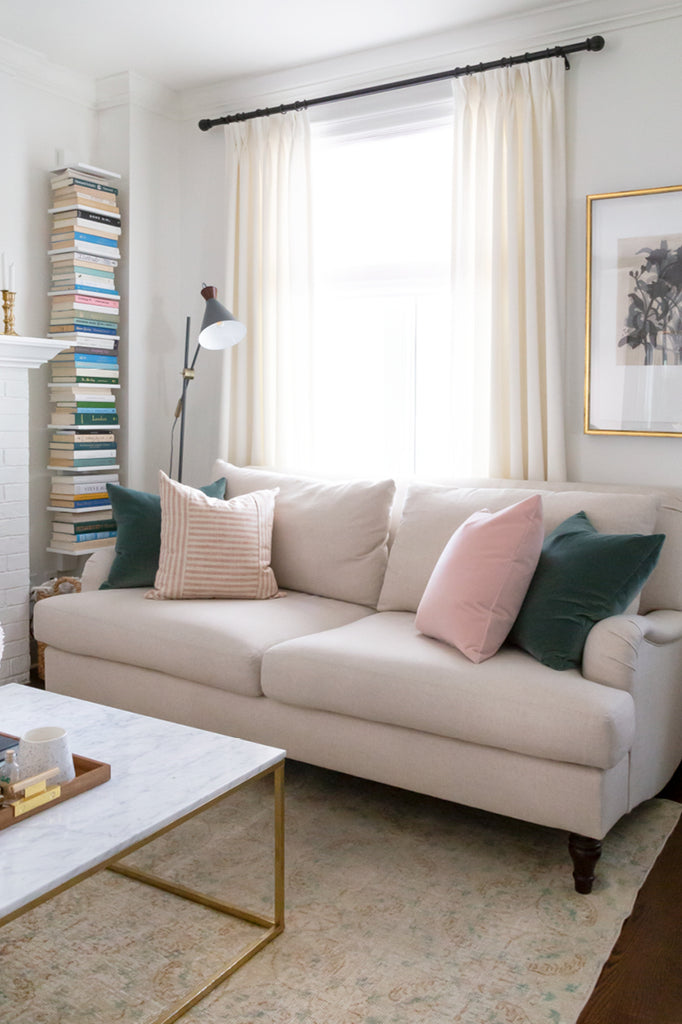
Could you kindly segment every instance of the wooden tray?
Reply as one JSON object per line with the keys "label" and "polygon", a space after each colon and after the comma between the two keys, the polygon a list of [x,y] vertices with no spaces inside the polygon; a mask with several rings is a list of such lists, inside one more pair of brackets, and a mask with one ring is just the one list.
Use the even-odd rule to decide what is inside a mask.
{"label": "wooden tray", "polygon": [[[61,784],[60,796],[41,806],[36,807],[15,817],[12,807],[0,807],[0,830],[22,821],[33,815],[48,809],[70,798],[104,783],[111,778],[111,769],[109,764],[74,754],[73,758],[76,774],[74,779],[67,783]],[[3,737],[11,734],[0,733]],[[11,735],[12,740],[18,738]]]}

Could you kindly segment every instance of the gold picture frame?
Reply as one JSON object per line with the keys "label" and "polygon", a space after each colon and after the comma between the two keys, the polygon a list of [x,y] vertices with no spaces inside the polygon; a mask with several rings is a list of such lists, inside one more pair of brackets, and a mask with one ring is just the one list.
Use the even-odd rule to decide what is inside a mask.
{"label": "gold picture frame", "polygon": [[682,185],[591,195],[587,195],[586,328],[584,432],[590,434],[671,437],[682,437]]}

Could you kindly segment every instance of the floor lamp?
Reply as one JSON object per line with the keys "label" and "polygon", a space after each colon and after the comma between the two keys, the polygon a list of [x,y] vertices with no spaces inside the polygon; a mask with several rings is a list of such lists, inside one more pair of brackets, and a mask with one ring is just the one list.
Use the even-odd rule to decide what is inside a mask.
{"label": "floor lamp", "polygon": [[[204,284],[200,294],[207,301],[196,348],[191,363],[189,363],[190,328],[190,316],[186,320],[184,360],[182,373],[183,381],[181,396],[176,407],[173,429],[180,417],[180,434],[177,475],[177,481],[182,482],[186,401],[187,386],[196,374],[194,369],[199,351],[202,347],[211,350],[223,350],[238,344],[246,333],[246,326],[238,321],[217,299],[217,288]],[[171,464],[169,474],[172,477],[172,444],[171,447]]]}

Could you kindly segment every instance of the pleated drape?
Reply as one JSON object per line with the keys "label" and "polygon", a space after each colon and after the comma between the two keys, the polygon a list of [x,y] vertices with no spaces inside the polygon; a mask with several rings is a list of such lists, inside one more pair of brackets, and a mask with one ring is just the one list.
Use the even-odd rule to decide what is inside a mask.
{"label": "pleated drape", "polygon": [[453,258],[454,344],[461,355],[461,378],[469,383],[474,401],[467,402],[467,422],[462,424],[461,441],[470,446],[468,470],[476,474],[497,477],[557,480],[566,478],[562,370],[565,318],[565,252],[566,206],[564,104],[564,61],[552,59],[460,78],[454,81]]}
{"label": "pleated drape", "polygon": [[310,129],[305,111],[267,117],[226,126],[227,254],[226,304],[247,327],[246,339],[229,353],[225,360],[222,419],[220,427],[220,451],[236,464],[304,465],[310,436],[312,259],[311,242]]}

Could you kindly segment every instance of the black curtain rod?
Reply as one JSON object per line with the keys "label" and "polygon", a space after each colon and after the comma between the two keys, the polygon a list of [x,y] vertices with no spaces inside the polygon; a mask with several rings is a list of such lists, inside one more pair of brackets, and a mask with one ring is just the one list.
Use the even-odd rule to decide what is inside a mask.
{"label": "black curtain rod", "polygon": [[203,132],[219,125],[245,121],[251,119],[305,109],[312,106],[409,87],[539,60],[554,57],[563,57],[569,69],[567,54],[584,51],[601,51],[606,43],[602,36],[596,35],[582,42],[549,48],[543,50],[458,68],[380,85],[365,87],[307,100],[303,100],[277,106],[228,115],[213,119],[203,119],[198,122],[198,126]]}

